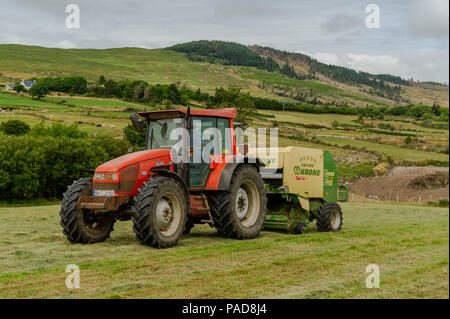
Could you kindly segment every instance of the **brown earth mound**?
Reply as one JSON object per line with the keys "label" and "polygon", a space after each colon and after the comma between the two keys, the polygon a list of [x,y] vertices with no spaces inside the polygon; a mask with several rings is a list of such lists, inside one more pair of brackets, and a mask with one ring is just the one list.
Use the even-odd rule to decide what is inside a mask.
{"label": "brown earth mound", "polygon": [[416,177],[412,180],[408,186],[413,187],[417,189],[422,189],[427,188],[429,188],[427,189],[444,187],[449,185],[449,174],[446,172],[441,171],[434,173]]}
{"label": "brown earth mound", "polygon": [[351,191],[356,194],[364,197],[379,200],[392,201],[422,203],[430,201],[437,201],[441,199],[449,199],[449,168],[427,167],[395,167],[388,175],[363,179],[356,182],[350,186]]}

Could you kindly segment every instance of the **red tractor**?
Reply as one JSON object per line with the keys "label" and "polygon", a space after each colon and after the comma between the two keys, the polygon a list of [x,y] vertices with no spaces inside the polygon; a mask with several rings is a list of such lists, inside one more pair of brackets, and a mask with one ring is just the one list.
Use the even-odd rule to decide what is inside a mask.
{"label": "red tractor", "polygon": [[[61,203],[61,225],[68,240],[72,243],[92,243],[104,241],[109,237],[116,220],[132,220],[137,240],[144,245],[162,248],[174,246],[184,233],[188,233],[195,224],[207,223],[216,228],[221,235],[232,238],[243,239],[258,237],[264,222],[267,198],[264,183],[258,171],[264,164],[258,159],[245,156],[237,156],[237,148],[233,128],[233,120],[236,116],[236,109],[196,110],[180,109],[174,110],[143,112],[138,114],[147,121],[146,142],[146,150],[125,155],[100,165],[92,178],[82,178],[69,186]],[[194,120],[201,124],[201,130],[214,128],[221,133],[222,147],[208,154],[210,160],[173,162],[173,145],[178,141],[169,138],[174,128],[183,128],[188,134],[192,132]],[[142,130],[142,121],[135,112],[130,118],[137,130]],[[190,147],[183,147],[183,156],[192,159],[194,149]],[[193,137],[185,136],[184,141],[189,141]]]}

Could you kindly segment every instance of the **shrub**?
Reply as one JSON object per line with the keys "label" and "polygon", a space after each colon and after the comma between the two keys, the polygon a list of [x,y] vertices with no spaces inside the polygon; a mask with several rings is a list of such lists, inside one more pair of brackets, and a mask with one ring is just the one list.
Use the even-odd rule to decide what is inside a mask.
{"label": "shrub", "polygon": [[346,181],[353,181],[359,178],[364,177],[370,177],[374,175],[374,165],[370,163],[365,163],[353,166],[347,164],[343,164],[338,166],[338,174],[339,178],[341,178]]}
{"label": "shrub", "polygon": [[138,147],[145,147],[146,136],[147,126],[146,121],[142,121],[143,126],[143,130],[140,132],[137,131],[132,124],[130,124],[123,129],[123,132],[126,140],[130,142],[133,146]]}
{"label": "shrub", "polygon": [[[103,149],[108,154],[109,158],[115,158],[123,155],[128,153],[128,150],[131,146],[127,140],[116,138],[110,135],[104,134],[97,136],[89,138],[94,144]],[[144,145],[145,147],[145,142]]]}
{"label": "shrub", "polygon": [[110,158],[105,150],[95,144],[92,140],[84,139],[73,139],[65,137],[60,138],[27,136],[15,137],[11,136],[0,140],[0,174],[3,178],[0,184],[0,198],[5,199],[17,198],[17,199],[37,197],[51,197],[60,196],[74,180],[86,175],[85,169],[92,169]]}
{"label": "shrub", "polygon": [[18,83],[14,86],[13,90],[19,93],[22,92],[27,92],[26,88],[22,85],[22,84]]}
{"label": "shrub", "polygon": [[338,121],[334,120],[332,123],[332,127],[334,128],[338,128],[340,124],[339,123]]}
{"label": "shrub", "polygon": [[15,135],[17,136],[27,134],[30,130],[30,126],[26,123],[22,121],[18,120],[8,120],[0,125],[0,130],[2,130],[4,134],[11,135]]}
{"label": "shrub", "polygon": [[41,99],[39,98],[44,97],[49,93],[49,89],[45,86],[39,83],[32,86],[29,91],[29,94],[34,98]]}
{"label": "shrub", "polygon": [[80,138],[85,138],[88,136],[87,132],[79,130],[78,126],[77,124],[73,124],[69,126],[58,123],[54,123],[49,126],[45,126],[45,122],[43,121],[31,128],[30,134],[34,136],[46,136],[57,137]]}
{"label": "shrub", "polygon": [[130,145],[127,141],[107,135],[92,137],[88,137],[75,126],[53,125],[49,127],[45,127],[41,124],[33,128],[32,134],[22,136],[5,136],[0,139],[0,199],[29,199],[35,197],[60,197],[70,184],[81,177],[92,175],[89,171],[108,160],[126,154]]}

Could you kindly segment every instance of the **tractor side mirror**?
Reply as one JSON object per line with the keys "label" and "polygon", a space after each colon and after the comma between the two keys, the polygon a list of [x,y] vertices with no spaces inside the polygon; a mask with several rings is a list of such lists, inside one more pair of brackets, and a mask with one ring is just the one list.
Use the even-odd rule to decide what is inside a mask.
{"label": "tractor side mirror", "polygon": [[131,114],[130,118],[133,124],[133,125],[138,132],[141,132],[143,128],[141,120],[139,116],[139,115],[135,112]]}

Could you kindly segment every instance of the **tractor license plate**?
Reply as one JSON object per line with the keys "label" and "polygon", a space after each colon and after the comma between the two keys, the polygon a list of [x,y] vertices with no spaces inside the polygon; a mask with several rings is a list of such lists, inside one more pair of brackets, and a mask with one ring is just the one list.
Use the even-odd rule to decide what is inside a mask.
{"label": "tractor license plate", "polygon": [[115,194],[114,190],[93,190],[93,195],[96,196],[113,197]]}

